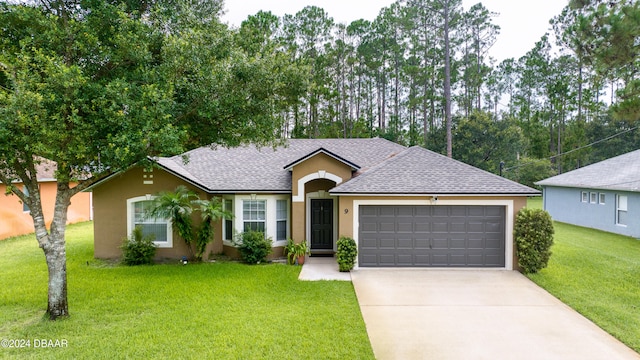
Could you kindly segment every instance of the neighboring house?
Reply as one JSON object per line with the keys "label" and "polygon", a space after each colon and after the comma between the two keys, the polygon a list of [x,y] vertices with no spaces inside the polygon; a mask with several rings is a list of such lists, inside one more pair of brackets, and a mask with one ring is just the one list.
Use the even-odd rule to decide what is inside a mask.
{"label": "neighboring house", "polygon": [[[4,239],[9,237],[27,234],[34,232],[34,226],[32,218],[30,214],[30,209],[16,196],[12,194],[6,195],[6,185],[0,182],[0,239]],[[57,189],[56,181],[54,177],[55,168],[55,164],[51,162],[44,162],[38,165],[36,169],[44,215],[47,226],[50,226],[53,216],[55,200]],[[91,220],[91,202],[92,192],[82,192],[71,197],[71,204],[68,210],[68,215],[67,223],[72,223]],[[24,184],[18,182],[12,184],[26,192]]]}
{"label": "neighboring house", "polygon": [[117,258],[121,256],[120,245],[137,224],[156,234],[159,258],[178,258],[189,255],[182,240],[178,240],[168,221],[150,219],[144,214],[155,194],[184,185],[197,192],[201,198],[221,197],[225,208],[235,215],[233,219],[221,220],[216,226],[215,238],[207,252],[238,256],[231,241],[234,235],[249,229],[264,231],[274,242],[274,256],[280,256],[288,238],[308,242],[312,254],[334,254],[339,236],[353,237],[359,246],[358,267],[493,267],[509,269],[514,268],[513,225],[515,213],[526,204],[527,196],[539,195],[538,191],[419,147],[408,148],[383,139],[289,139],[285,147],[200,148],[182,155],[156,160],[158,166],[152,169],[136,167],[107,179],[93,188],[94,196],[95,257],[100,258]]}
{"label": "neighboring house", "polygon": [[540,181],[535,184],[542,186],[544,207],[554,219],[558,221],[620,234],[640,238],[640,181],[640,149],[559,175]]}

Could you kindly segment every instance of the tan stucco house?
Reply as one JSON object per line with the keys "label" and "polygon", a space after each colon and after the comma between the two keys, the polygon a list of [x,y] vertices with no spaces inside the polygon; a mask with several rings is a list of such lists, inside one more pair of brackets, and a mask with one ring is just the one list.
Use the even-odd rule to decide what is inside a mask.
{"label": "tan stucco house", "polygon": [[99,258],[117,258],[121,256],[119,246],[136,225],[145,225],[156,234],[157,256],[163,258],[179,258],[190,254],[167,221],[146,219],[144,210],[155,194],[184,185],[197,192],[201,198],[221,197],[226,210],[234,213],[234,218],[220,221],[216,227],[215,239],[209,246],[208,252],[237,256],[237,252],[231,241],[233,236],[248,229],[261,230],[274,240],[274,256],[280,256],[288,238],[308,242],[312,254],[334,254],[339,236],[354,237],[358,246],[358,267],[486,267],[514,269],[513,223],[516,212],[525,206],[527,197],[539,195],[538,191],[419,147],[405,147],[380,138],[368,139],[291,139],[278,148],[249,146],[234,148],[205,147],[172,157],[155,159],[157,166],[152,169],[135,168],[113,176],[93,188],[95,239],[95,256]]}

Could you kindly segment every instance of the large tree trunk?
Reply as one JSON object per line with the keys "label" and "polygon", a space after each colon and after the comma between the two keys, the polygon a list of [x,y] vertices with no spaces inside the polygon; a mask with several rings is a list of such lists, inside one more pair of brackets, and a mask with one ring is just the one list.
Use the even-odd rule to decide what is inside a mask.
{"label": "large tree trunk", "polygon": [[57,190],[53,221],[52,220],[50,231],[47,231],[40,201],[39,196],[31,214],[33,218],[37,241],[45,254],[48,271],[48,304],[46,313],[51,320],[55,320],[61,317],[65,317],[69,315],[67,296],[67,280],[66,263],[65,234],[67,215],[67,211],[70,204],[70,190],[68,184],[58,183]]}
{"label": "large tree trunk", "polygon": [[51,320],[55,320],[61,317],[68,316],[69,314],[67,298],[67,281],[65,243],[64,239],[53,240],[49,248],[44,250],[47,264],[49,277],[48,284],[48,299],[47,314]]}

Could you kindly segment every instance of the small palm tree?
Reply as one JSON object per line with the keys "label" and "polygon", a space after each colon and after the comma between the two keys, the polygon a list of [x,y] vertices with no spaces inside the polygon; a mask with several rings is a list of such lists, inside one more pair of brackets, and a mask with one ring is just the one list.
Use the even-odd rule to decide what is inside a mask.
{"label": "small palm tree", "polygon": [[213,239],[214,231],[213,223],[221,218],[227,219],[232,217],[232,214],[228,211],[224,211],[223,208],[222,203],[219,198],[213,198],[210,200],[194,200],[192,203],[197,206],[199,211],[201,212],[202,222],[196,238],[196,260],[201,260],[207,245]]}
{"label": "small palm tree", "polygon": [[180,185],[172,192],[160,192],[154,201],[150,215],[154,217],[166,218],[170,219],[177,229],[179,235],[184,240],[188,247],[192,256],[191,244],[194,238],[192,228],[192,222],[191,215],[193,210],[192,202],[199,198],[196,193],[187,189],[186,186]]}

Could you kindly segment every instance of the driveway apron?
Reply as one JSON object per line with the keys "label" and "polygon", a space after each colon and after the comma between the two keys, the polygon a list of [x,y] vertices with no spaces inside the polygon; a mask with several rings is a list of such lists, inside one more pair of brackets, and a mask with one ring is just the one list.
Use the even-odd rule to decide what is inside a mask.
{"label": "driveway apron", "polygon": [[376,359],[545,359],[640,359],[640,355],[617,340],[516,271],[471,270],[395,269],[359,269],[350,273]]}

